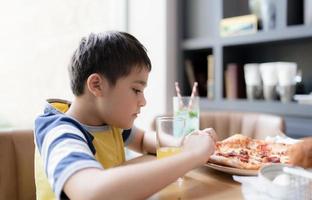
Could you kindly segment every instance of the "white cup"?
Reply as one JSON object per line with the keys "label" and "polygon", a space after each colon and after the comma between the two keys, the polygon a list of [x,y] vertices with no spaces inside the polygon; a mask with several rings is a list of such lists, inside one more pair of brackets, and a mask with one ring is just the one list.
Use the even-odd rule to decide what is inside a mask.
{"label": "white cup", "polygon": [[260,71],[262,80],[264,85],[271,85],[269,86],[277,85],[278,81],[276,70],[276,63],[274,62],[269,62],[267,63],[261,63],[260,66]]}
{"label": "white cup", "polygon": [[281,101],[285,103],[291,101],[295,93],[295,89],[297,68],[297,64],[293,62],[276,62],[276,68],[278,80],[278,90],[280,97]]}
{"label": "white cup", "polygon": [[277,73],[278,81],[279,86],[284,86],[293,85],[295,84],[295,80],[297,71],[297,64],[293,62],[276,62],[275,65],[276,65],[276,69]]}
{"label": "white cup", "polygon": [[261,85],[261,77],[259,68],[259,64],[255,63],[248,63],[244,65],[244,69],[245,79],[246,85]]}
{"label": "white cup", "polygon": [[244,65],[244,70],[245,80],[246,86],[247,98],[251,100],[256,99],[260,99],[262,96],[262,82],[259,68],[259,64],[255,63],[248,63]]}
{"label": "white cup", "polygon": [[280,97],[281,102],[286,103],[292,101],[293,98],[295,93],[295,86],[294,84],[292,85],[282,85],[278,87],[278,90]]}
{"label": "white cup", "polygon": [[264,98],[267,100],[272,100],[276,99],[277,95],[276,88],[278,81],[276,69],[276,63],[272,62],[268,63],[264,63],[260,64],[260,71],[263,82],[263,88]]}

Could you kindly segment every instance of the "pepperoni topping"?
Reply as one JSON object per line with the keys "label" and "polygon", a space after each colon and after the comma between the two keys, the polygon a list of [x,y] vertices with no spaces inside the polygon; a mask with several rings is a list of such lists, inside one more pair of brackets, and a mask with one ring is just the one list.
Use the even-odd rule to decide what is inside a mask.
{"label": "pepperoni topping", "polygon": [[248,152],[245,150],[241,149],[240,151],[240,155],[248,155]]}
{"label": "pepperoni topping", "polygon": [[269,157],[266,159],[270,162],[275,163],[280,163],[280,158],[278,157]]}
{"label": "pepperoni topping", "polygon": [[240,161],[248,163],[249,161],[249,160],[248,156],[243,157],[242,155],[240,158]]}

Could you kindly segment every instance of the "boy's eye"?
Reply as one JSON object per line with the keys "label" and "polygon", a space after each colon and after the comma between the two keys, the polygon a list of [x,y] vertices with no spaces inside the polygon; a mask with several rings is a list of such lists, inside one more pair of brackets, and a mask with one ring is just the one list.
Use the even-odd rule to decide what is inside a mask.
{"label": "boy's eye", "polygon": [[137,94],[138,94],[142,92],[142,91],[134,88],[132,89],[136,95]]}

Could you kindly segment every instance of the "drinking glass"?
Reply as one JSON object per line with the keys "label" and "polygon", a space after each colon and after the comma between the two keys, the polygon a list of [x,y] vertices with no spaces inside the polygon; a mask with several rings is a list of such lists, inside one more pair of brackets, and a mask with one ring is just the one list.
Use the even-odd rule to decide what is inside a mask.
{"label": "drinking glass", "polygon": [[199,129],[199,111],[200,113],[199,104],[199,97],[197,96],[195,97],[184,96],[180,97],[173,97],[173,108],[174,116],[176,117],[180,117],[186,120],[185,121],[184,135],[192,132]]}
{"label": "drinking glass", "polygon": [[176,117],[167,116],[163,117],[158,117],[156,120],[156,127],[157,155],[157,159],[161,159],[170,156],[177,154],[181,152],[181,147],[183,142],[184,136],[183,132],[184,134],[183,128],[184,130],[185,120],[180,117]]}

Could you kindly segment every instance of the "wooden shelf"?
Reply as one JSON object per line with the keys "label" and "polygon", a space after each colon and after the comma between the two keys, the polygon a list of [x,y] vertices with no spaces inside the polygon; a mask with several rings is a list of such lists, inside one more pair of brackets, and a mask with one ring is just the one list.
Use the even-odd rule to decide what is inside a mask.
{"label": "wooden shelf", "polygon": [[296,40],[306,38],[312,38],[312,26],[298,25],[296,26],[290,26],[284,29],[278,29],[270,31],[260,31],[255,34],[241,36],[225,37],[222,38],[220,37],[212,39],[213,38],[204,38],[206,37],[199,38],[185,39],[182,44],[182,50],[194,50],[208,48],[213,48],[215,45],[226,46],[244,45],[261,43],[278,41],[289,40]]}
{"label": "wooden shelf", "polygon": [[207,38],[201,37],[203,38],[188,39],[184,40],[182,44],[182,49],[187,50],[195,50],[202,49],[213,48],[213,47],[216,43],[216,41],[209,38]]}
{"label": "wooden shelf", "polygon": [[239,100],[227,100],[209,101],[205,98],[201,98],[200,105],[202,110],[236,110],[248,112],[261,112],[282,115],[282,116],[305,117],[312,117],[312,105],[305,105],[299,104],[295,102],[287,103],[282,103],[278,101],[267,101],[261,100],[257,101]]}
{"label": "wooden shelf", "polygon": [[312,26],[296,25],[298,26],[290,26],[284,29],[278,29],[270,31],[259,31],[258,33],[250,35],[231,37],[222,38],[220,41],[221,46],[230,46],[239,45],[252,44],[270,42],[288,40],[295,40],[306,38],[312,38]]}

